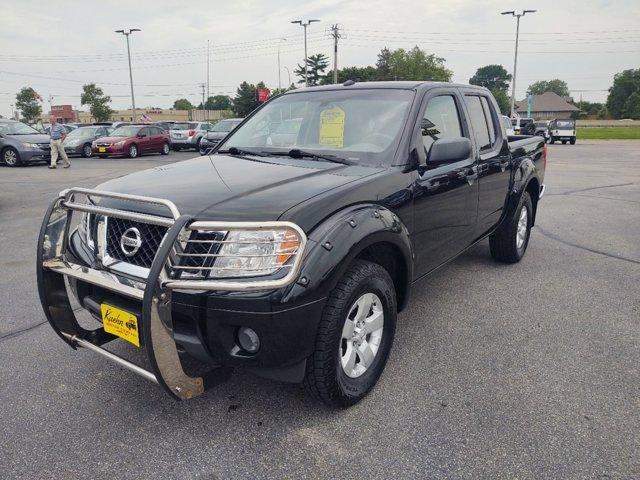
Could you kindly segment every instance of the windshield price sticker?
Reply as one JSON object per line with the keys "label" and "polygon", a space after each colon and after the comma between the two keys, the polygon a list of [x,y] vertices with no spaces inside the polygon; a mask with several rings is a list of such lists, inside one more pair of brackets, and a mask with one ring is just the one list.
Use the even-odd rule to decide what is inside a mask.
{"label": "windshield price sticker", "polygon": [[323,110],[320,114],[320,120],[319,143],[323,145],[331,146],[337,148],[343,148],[344,144],[344,127],[346,114],[341,108],[337,107]]}

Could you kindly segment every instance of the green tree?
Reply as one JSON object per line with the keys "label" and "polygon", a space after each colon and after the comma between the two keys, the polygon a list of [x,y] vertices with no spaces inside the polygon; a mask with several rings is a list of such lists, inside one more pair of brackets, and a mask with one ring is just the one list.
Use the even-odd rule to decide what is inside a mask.
{"label": "green tree", "polygon": [[510,116],[510,99],[507,95],[505,91],[500,89],[496,89],[491,91],[499,107],[500,111],[503,115]]}
{"label": "green tree", "polygon": [[232,107],[232,100],[229,96],[225,95],[217,95],[213,96],[210,96],[205,103],[205,109],[210,110],[230,110]]}
{"label": "green tree", "polygon": [[636,107],[637,97],[631,98],[635,93],[640,92],[640,68],[625,70],[615,75],[613,84],[610,88],[606,104],[608,112],[616,119],[625,118],[632,118],[632,114],[636,113]]}
{"label": "green tree", "polygon": [[[354,67],[346,67],[342,69],[338,69],[338,83],[343,83],[348,80],[352,80],[360,82],[375,81],[378,73],[376,67],[371,66],[363,67]],[[331,70],[321,80],[320,84],[323,85],[333,84],[333,70]]]}
{"label": "green tree", "polygon": [[625,118],[628,118],[636,120],[640,120],[640,91],[636,91],[631,95],[629,97],[625,103]]}
{"label": "green tree", "polygon": [[559,79],[552,79],[554,80],[544,81],[544,80],[535,82],[528,87],[527,93],[534,95],[540,95],[546,92],[553,92],[562,97],[566,97],[570,95],[567,83]]}
{"label": "green tree", "polygon": [[507,91],[512,77],[502,65],[492,64],[494,65],[488,65],[478,68],[474,76],[469,79],[469,83],[473,85],[478,85],[487,88],[493,92],[498,90],[506,93]]}
{"label": "green tree", "polygon": [[232,108],[235,114],[239,117],[244,117],[248,115],[260,105],[257,99],[257,88],[265,88],[265,84],[261,81],[256,85],[250,84],[246,82],[242,82],[238,88],[235,98],[233,100],[233,106]]}
{"label": "green tree", "polygon": [[24,86],[16,96],[16,107],[21,113],[22,118],[28,122],[32,122],[38,119],[42,113],[42,108],[38,101],[40,98],[33,88]]}
{"label": "green tree", "polygon": [[173,109],[178,110],[192,110],[195,108],[188,99],[182,98],[176,100],[173,105]]}
{"label": "green tree", "polygon": [[423,81],[427,80],[450,82],[453,73],[445,67],[445,59],[432,54],[428,54],[417,46],[410,50],[398,49],[390,52],[386,48],[382,50],[378,56],[377,68],[379,80],[409,80]]}
{"label": "green tree", "polygon": [[[307,62],[308,80],[309,86],[317,86],[324,75],[324,72],[329,65],[329,61],[327,56],[323,54],[315,54],[307,57]],[[299,84],[305,84],[305,75],[304,62],[302,65],[298,64],[297,69],[294,70],[294,74],[300,77]]]}
{"label": "green tree", "polygon": [[111,102],[111,98],[103,93],[103,90],[94,83],[93,83],[82,86],[81,103],[83,105],[89,105],[91,115],[93,116],[96,121],[108,121],[114,111],[107,105]]}
{"label": "green tree", "polygon": [[385,47],[380,52],[377,59],[376,66],[377,74],[376,79],[381,81],[386,80],[393,80],[393,74],[391,68],[391,51]]}

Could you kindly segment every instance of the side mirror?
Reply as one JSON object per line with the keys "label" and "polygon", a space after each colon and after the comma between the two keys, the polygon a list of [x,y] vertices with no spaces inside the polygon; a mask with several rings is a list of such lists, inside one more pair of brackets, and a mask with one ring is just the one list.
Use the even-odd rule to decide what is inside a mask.
{"label": "side mirror", "polygon": [[470,158],[472,154],[472,146],[470,140],[465,137],[456,137],[454,138],[444,138],[435,141],[432,145],[426,160],[427,165],[439,165],[464,160]]}

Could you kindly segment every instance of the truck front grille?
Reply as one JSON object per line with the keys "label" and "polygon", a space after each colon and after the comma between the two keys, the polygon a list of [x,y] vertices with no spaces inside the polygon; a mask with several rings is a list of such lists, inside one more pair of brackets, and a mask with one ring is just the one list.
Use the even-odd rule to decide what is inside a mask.
{"label": "truck front grille", "polygon": [[[150,268],[159,246],[167,231],[167,227],[148,224],[129,220],[110,217],[107,221],[106,234],[106,252],[111,258],[137,266],[145,268]],[[140,247],[131,255],[131,251],[135,249],[131,247],[127,248],[128,254],[122,246],[122,238],[125,233],[130,232],[127,236],[134,237],[132,229],[136,229],[140,237]]]}

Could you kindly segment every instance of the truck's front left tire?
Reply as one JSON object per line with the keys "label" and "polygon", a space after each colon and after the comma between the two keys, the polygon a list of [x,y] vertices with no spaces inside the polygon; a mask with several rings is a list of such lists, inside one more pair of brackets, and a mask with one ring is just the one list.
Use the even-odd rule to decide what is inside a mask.
{"label": "truck's front left tire", "polygon": [[395,288],[392,280],[386,270],[376,263],[356,259],[350,266],[343,277],[329,295],[318,329],[314,353],[308,358],[304,384],[305,388],[312,396],[328,405],[345,407],[357,403],[371,390],[378,380],[385,366],[394,338],[397,312]]}
{"label": "truck's front left tire", "polygon": [[511,263],[516,263],[520,261],[526,252],[529,240],[533,217],[533,210],[531,198],[528,192],[525,191],[522,195],[514,214],[510,219],[506,219],[502,225],[489,237],[490,249],[491,254],[494,259],[502,262]]}

